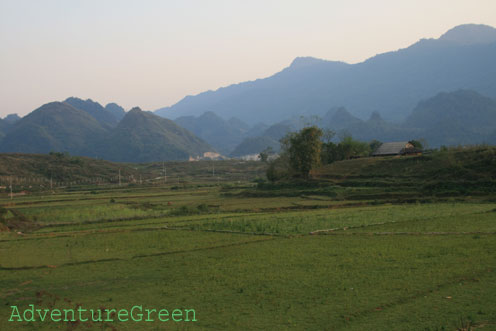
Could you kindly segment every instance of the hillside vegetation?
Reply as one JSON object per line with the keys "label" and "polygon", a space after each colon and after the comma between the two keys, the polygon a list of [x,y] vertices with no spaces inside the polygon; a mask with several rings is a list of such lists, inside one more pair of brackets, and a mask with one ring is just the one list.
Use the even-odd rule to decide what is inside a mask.
{"label": "hillside vegetation", "polygon": [[[121,176],[121,182],[124,187],[135,185],[146,187],[166,184],[170,187],[186,186],[195,183],[216,184],[242,180],[251,181],[264,175],[266,166],[263,162],[230,160],[222,161],[170,162],[134,163],[116,163],[108,161],[76,156],[60,153],[51,153],[47,155],[37,154],[0,154],[0,187],[0,195],[10,193],[9,187],[12,179],[14,193],[22,191],[30,192],[45,191],[50,187],[50,179],[54,190],[63,190],[67,188],[73,188],[88,187],[92,189],[96,187],[110,187],[117,186],[119,182],[119,171]],[[164,166],[166,170],[167,178],[164,178]]]}
{"label": "hillside vegetation", "polygon": [[471,148],[456,148],[424,155],[416,156],[357,159],[337,162],[323,168],[316,170],[315,175],[316,180],[325,180],[343,186],[356,186],[375,187],[377,191],[383,190],[394,194],[394,190],[403,190],[419,195],[442,195],[484,194],[496,192],[496,147],[473,147]]}
{"label": "hillside vegetation", "polygon": [[173,121],[159,117],[151,113],[142,111],[138,108],[132,108],[119,123],[116,128],[109,132],[99,146],[95,146],[98,155],[108,160],[120,162],[149,162],[156,161],[187,160],[191,156],[197,156],[213,149],[208,144],[190,132],[174,123]]}
{"label": "hillside vegetation", "polygon": [[496,147],[485,146],[453,148],[416,156],[388,157],[368,157],[334,162],[323,167],[312,170],[310,179],[306,181],[298,180],[285,180],[273,184],[263,183],[256,188],[242,193],[249,196],[284,196],[317,195],[327,196],[339,200],[361,200],[368,203],[429,201],[454,197],[495,195],[496,189]]}
{"label": "hillside vegetation", "polygon": [[119,162],[145,162],[179,160],[188,160],[190,156],[202,156],[204,152],[213,151],[213,148],[190,132],[177,125],[172,121],[141,110],[137,107],[126,113],[117,105],[109,104],[105,109],[99,104],[90,100],[85,101],[75,98],[70,98],[63,102],[54,102],[46,104],[19,120],[14,124],[4,128],[5,121],[0,123],[0,138],[5,135],[0,142],[0,152],[15,153],[34,153],[67,152],[74,155],[94,157]]}
{"label": "hillside vegetation", "polygon": [[129,165],[94,159],[86,157],[76,157],[61,153],[52,153],[50,154],[0,154],[0,175],[5,183],[7,177],[23,178],[28,182],[34,178],[49,180],[51,178],[57,181],[89,181],[90,179],[99,178],[103,181],[108,181],[115,179],[120,170],[123,177],[132,175],[137,173],[136,169]]}
{"label": "hillside vegetation", "polygon": [[448,180],[467,180],[482,179],[487,180],[496,179],[495,167],[496,163],[496,147],[490,146],[477,146],[473,147],[464,147],[445,149],[416,156],[386,157],[372,157],[355,159],[336,162],[316,170],[314,176],[319,179],[384,178],[405,178]]}
{"label": "hillside vegetation", "polygon": [[95,118],[85,112],[66,103],[58,102],[53,102],[44,105],[24,117],[13,125],[1,142],[0,147],[0,152],[27,153],[48,153],[52,151],[62,152],[67,151],[74,154],[81,155],[92,155],[92,147],[96,142],[104,137],[106,131]]}

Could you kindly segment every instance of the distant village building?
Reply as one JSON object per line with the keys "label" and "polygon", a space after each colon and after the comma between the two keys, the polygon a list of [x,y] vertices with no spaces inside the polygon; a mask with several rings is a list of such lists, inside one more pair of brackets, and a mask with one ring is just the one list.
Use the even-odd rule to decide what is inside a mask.
{"label": "distant village building", "polygon": [[214,152],[204,152],[203,155],[195,157],[190,156],[189,159],[189,161],[212,160],[224,160],[228,159],[228,158],[218,153]]}
{"label": "distant village building", "polygon": [[251,154],[247,155],[244,155],[239,157],[239,159],[246,161],[259,161],[260,159],[260,154]]}
{"label": "distant village building", "polygon": [[[260,153],[256,153],[258,154],[249,154],[237,157],[235,158],[245,161],[261,161],[261,158]],[[280,156],[277,154],[271,154],[269,155],[268,156],[267,161],[271,161],[276,159]]]}
{"label": "distant village building", "polygon": [[406,142],[392,142],[384,143],[371,155],[376,156],[388,156],[399,155],[412,154],[416,154],[421,152],[421,150],[417,149],[414,145],[409,142],[405,141]]}

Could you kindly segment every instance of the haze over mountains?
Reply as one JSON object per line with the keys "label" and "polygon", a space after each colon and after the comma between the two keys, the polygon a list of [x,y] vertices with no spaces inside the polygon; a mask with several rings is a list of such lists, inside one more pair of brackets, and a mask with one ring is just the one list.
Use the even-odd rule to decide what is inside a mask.
{"label": "haze over mountains", "polygon": [[182,116],[198,116],[207,111],[212,111],[224,118],[236,117],[250,124],[261,121],[270,124],[298,115],[323,115],[332,107],[344,106],[355,116],[364,119],[368,118],[373,111],[377,111],[387,120],[400,121],[406,118],[419,101],[433,96],[440,92],[446,92],[461,89],[470,89],[491,97],[496,97],[496,29],[482,25],[463,25],[451,29],[438,39],[423,39],[407,48],[378,55],[358,64],[349,64],[312,58],[296,58],[289,67],[270,77],[228,86],[217,90],[204,92],[194,96],[188,96],[173,106],[159,109],[155,113],[170,118],[176,118]]}
{"label": "haze over mountains", "polygon": [[190,131],[216,148],[221,153],[227,155],[241,142],[245,134],[248,130],[249,126],[243,122],[234,118],[228,121],[226,121],[214,113],[212,112],[206,112],[199,117],[189,116],[180,117],[175,120],[176,124]]}
{"label": "haze over mountains", "polygon": [[64,102],[69,104],[76,108],[84,111],[96,119],[99,123],[105,127],[111,128],[116,126],[119,122],[125,115],[125,112],[123,108],[114,103],[108,104],[105,108],[98,103],[91,100],[92,99],[84,100],[73,97],[69,97]]}
{"label": "haze over mountains", "polygon": [[[55,151],[125,162],[143,162],[169,160],[185,160],[214,151],[233,157],[259,153],[266,148],[279,149],[279,139],[287,133],[303,127],[302,115],[308,119],[318,114],[319,120],[312,123],[336,132],[338,137],[351,134],[355,139],[388,141],[422,139],[430,146],[488,143],[496,144],[496,28],[478,25],[463,25],[451,29],[438,39],[424,39],[405,49],[376,56],[362,63],[353,65],[311,58],[296,58],[291,66],[268,78],[237,84],[185,98],[174,106],[151,113],[136,108],[128,112],[114,102],[104,106],[94,101],[71,97],[62,102],[54,102],[44,105],[21,119],[13,113],[0,121],[0,152],[45,153]],[[174,121],[156,115],[175,117]]]}
{"label": "haze over mountains", "polygon": [[138,108],[133,108],[124,116],[115,129],[109,131],[101,145],[96,148],[100,157],[110,160],[129,162],[145,162],[165,160],[188,160],[190,156],[194,157],[203,155],[206,152],[215,150],[202,140],[187,130],[175,124],[173,121],[159,117],[149,112],[142,111]]}
{"label": "haze over mountains", "polygon": [[191,156],[201,156],[204,152],[213,151],[212,147],[186,130],[180,127],[170,120],[159,117],[149,112],[144,112],[137,107],[126,113],[118,106],[112,104],[104,108],[99,104],[90,100],[83,100],[76,98],[70,98],[63,102],[54,102],[46,104],[32,112],[7,128],[5,135],[0,143],[0,152],[31,153],[67,152],[71,154],[88,156],[123,162],[143,162],[175,160],[186,160]]}
{"label": "haze over mountains", "polygon": [[[320,127],[333,130],[336,134],[335,141],[344,136],[349,135],[358,140],[365,141],[378,140],[383,142],[394,141],[406,141],[415,139],[424,141],[429,147],[433,147],[487,143],[496,144],[496,100],[492,99],[470,90],[460,90],[452,92],[442,92],[431,98],[420,101],[405,120],[399,123],[395,123],[384,120],[378,112],[373,112],[367,121],[354,116],[344,107],[333,108],[317,121]],[[260,137],[245,139],[232,154],[233,156],[257,153],[263,150],[259,146],[263,140],[266,146],[270,146],[277,151],[277,141],[288,132],[300,129],[305,121],[295,118],[291,120],[286,120],[269,127]],[[242,151],[238,150],[242,145]]]}

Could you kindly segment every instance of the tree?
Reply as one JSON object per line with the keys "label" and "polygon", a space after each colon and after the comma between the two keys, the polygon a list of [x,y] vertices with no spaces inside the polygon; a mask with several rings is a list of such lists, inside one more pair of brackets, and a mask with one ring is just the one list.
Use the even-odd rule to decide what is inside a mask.
{"label": "tree", "polygon": [[369,144],[371,154],[372,153],[374,153],[382,144],[383,143],[379,141],[374,139],[375,140],[372,140]]}
{"label": "tree", "polygon": [[265,148],[261,153],[260,151],[259,157],[262,162],[267,163],[269,159],[270,156],[274,154],[272,147],[268,146],[270,147]]}
{"label": "tree", "polygon": [[340,159],[338,151],[338,145],[336,144],[331,141],[327,142],[322,143],[321,159],[322,163],[325,164],[330,164],[336,161],[340,160]]}
{"label": "tree", "polygon": [[345,160],[350,159],[355,157],[359,157],[368,156],[370,153],[370,147],[367,143],[352,139],[351,135],[346,135],[348,136],[343,137],[342,141],[338,145],[337,150],[338,148],[338,155],[340,160]]}
{"label": "tree", "polygon": [[408,142],[413,145],[415,149],[417,149],[422,150],[424,146],[423,145],[421,141],[417,140],[412,140]]}
{"label": "tree", "polygon": [[329,129],[322,129],[323,135],[322,133],[322,138],[323,144],[330,143],[335,136],[336,134],[333,130]]}
{"label": "tree", "polygon": [[304,128],[298,132],[288,135],[288,136],[283,145],[287,144],[289,145],[288,149],[289,159],[289,164],[292,170],[293,170],[304,178],[308,178],[312,169],[320,165],[322,144],[321,138],[324,132],[319,128],[314,126]]}
{"label": "tree", "polygon": [[268,162],[268,167],[266,173],[267,179],[271,182],[275,182],[279,180],[286,179],[290,178],[290,170],[288,167],[288,153],[281,154],[277,159]]}

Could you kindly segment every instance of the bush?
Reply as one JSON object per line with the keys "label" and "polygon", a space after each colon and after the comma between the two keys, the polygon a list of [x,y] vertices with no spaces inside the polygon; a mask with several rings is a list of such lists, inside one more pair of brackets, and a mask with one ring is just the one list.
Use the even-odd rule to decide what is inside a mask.
{"label": "bush", "polygon": [[271,182],[275,182],[281,180],[290,178],[290,170],[287,162],[284,157],[280,157],[270,162],[266,172],[267,179]]}
{"label": "bush", "polygon": [[197,210],[201,213],[204,213],[209,212],[209,208],[208,205],[204,204],[201,204],[197,206]]}
{"label": "bush", "polygon": [[201,204],[195,207],[185,205],[178,208],[176,208],[170,211],[170,214],[174,216],[181,216],[196,215],[203,214],[211,212],[211,207],[206,204]]}

